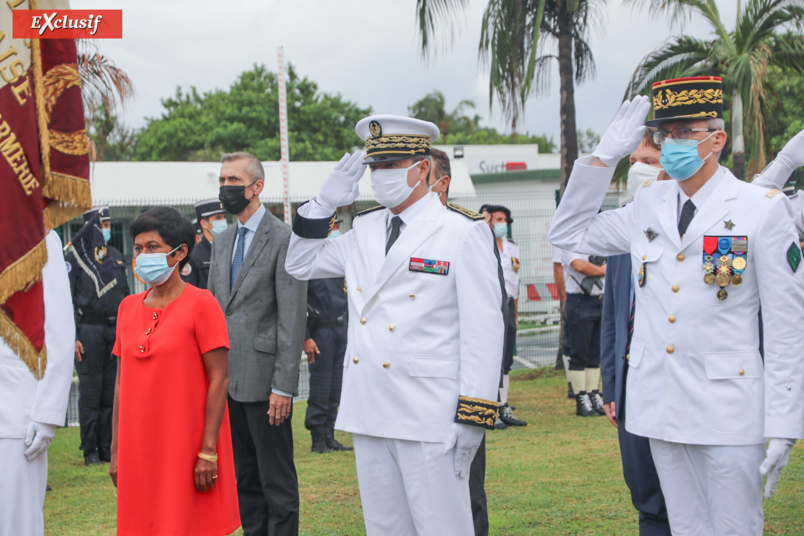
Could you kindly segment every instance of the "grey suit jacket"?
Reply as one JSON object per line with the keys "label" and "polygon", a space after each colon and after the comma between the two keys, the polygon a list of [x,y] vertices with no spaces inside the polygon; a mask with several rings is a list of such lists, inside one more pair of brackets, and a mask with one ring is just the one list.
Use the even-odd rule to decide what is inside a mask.
{"label": "grey suit jacket", "polygon": [[286,273],[285,262],[291,231],[288,225],[266,212],[251,242],[234,285],[230,290],[231,261],[237,234],[237,226],[231,226],[213,241],[208,284],[208,288],[217,299],[226,317],[230,342],[229,363],[229,396],[240,402],[267,401],[273,388],[297,394],[300,362],[306,323],[306,304],[307,282],[297,280]]}

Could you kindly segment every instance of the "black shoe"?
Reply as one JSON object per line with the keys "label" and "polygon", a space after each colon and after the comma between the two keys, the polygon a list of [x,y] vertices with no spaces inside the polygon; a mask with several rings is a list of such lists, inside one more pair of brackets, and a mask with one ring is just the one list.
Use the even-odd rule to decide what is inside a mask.
{"label": "black shoe", "polygon": [[500,407],[500,413],[499,417],[506,425],[511,426],[527,426],[528,423],[526,421],[516,418],[513,414],[512,408],[507,404]]}
{"label": "black shoe", "polygon": [[597,417],[598,413],[593,409],[590,402],[589,397],[586,392],[582,391],[576,395],[576,415],[584,417]]}
{"label": "black shoe", "polygon": [[331,448],[327,444],[325,433],[326,433],[324,428],[311,428],[312,444],[311,451],[315,453],[327,453],[331,452]]}
{"label": "black shoe", "polygon": [[102,465],[102,463],[100,459],[98,451],[92,451],[84,454],[84,458],[86,466]]}
{"label": "black shoe", "polygon": [[567,398],[570,399],[574,399],[576,398],[571,382],[568,382]]}
{"label": "black shoe", "polygon": [[340,443],[334,436],[334,429],[327,429],[325,433],[325,440],[326,444],[331,450],[340,451],[352,451],[355,449],[350,446],[346,446]]}
{"label": "black shoe", "polygon": [[99,450],[99,457],[102,462],[109,463],[111,460],[111,453],[110,449],[102,448],[100,449]]}
{"label": "black shoe", "polygon": [[507,428],[507,426],[503,420],[502,420],[499,415],[496,420],[494,425],[494,429],[499,430],[503,430]]}
{"label": "black shoe", "polygon": [[50,485],[48,483],[46,486],[46,492],[48,492],[52,491],[52,489]]}
{"label": "black shoe", "polygon": [[598,390],[593,390],[589,395],[591,405],[594,410],[600,415],[605,415],[605,409],[604,409],[602,396]]}

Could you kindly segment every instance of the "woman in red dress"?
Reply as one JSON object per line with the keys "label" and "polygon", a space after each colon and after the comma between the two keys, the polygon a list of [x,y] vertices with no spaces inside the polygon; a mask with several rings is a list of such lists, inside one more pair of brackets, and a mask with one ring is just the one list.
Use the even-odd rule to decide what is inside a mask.
{"label": "woman in red dress", "polygon": [[137,275],[152,286],[148,291],[125,298],[119,307],[116,340],[113,352],[119,359],[115,393],[112,452],[110,475],[118,490],[118,536],[216,536],[232,534],[240,525],[229,421],[226,400],[228,385],[228,333],[223,313],[211,293],[181,281],[180,273],[195,243],[193,228],[188,220],[172,208],[158,207],[145,212],[132,223],[130,229],[134,242]]}

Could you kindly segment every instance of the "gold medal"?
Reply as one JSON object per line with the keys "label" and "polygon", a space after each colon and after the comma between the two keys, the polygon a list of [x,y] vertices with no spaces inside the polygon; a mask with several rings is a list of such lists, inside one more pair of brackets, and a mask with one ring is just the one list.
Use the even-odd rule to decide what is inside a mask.
{"label": "gold medal", "polygon": [[735,257],[732,262],[732,266],[733,266],[735,270],[744,270],[746,266],[746,261],[744,257],[740,256],[735,256]]}
{"label": "gold medal", "polygon": [[720,301],[725,300],[728,296],[728,294],[726,290],[722,288],[717,292],[717,296]]}
{"label": "gold medal", "polygon": [[733,278],[732,280],[732,284],[736,286],[737,286],[741,285],[743,281],[741,276],[740,274],[736,274]]}
{"label": "gold medal", "polygon": [[728,285],[729,283],[730,278],[728,272],[721,272],[717,274],[716,278],[716,282],[719,287],[724,287]]}
{"label": "gold medal", "polygon": [[708,273],[704,276],[704,280],[705,284],[710,285],[714,283],[716,279],[714,273]]}

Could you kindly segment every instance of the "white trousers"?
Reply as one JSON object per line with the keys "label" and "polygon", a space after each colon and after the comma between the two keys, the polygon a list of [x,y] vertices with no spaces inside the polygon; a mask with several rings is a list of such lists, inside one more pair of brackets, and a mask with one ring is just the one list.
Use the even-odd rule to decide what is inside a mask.
{"label": "white trousers", "polygon": [[469,492],[468,477],[458,478],[454,472],[454,449],[444,453],[444,444],[390,439],[353,434],[359,485],[367,536],[465,536],[474,534]]}
{"label": "white trousers", "polygon": [[47,453],[43,453],[31,462],[27,461],[24,454],[24,439],[0,439],[0,458],[3,468],[0,480],[0,536],[44,536],[43,509],[47,483]]}
{"label": "white trousers", "polygon": [[764,458],[764,444],[740,446],[713,446],[673,443],[650,438],[651,452],[659,477],[667,508],[671,528],[673,536],[761,536],[763,532],[764,517],[762,507],[762,478],[759,468]]}

